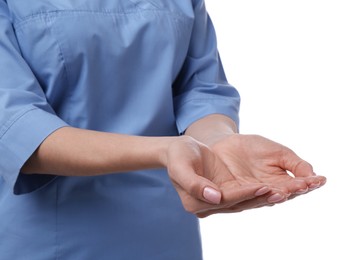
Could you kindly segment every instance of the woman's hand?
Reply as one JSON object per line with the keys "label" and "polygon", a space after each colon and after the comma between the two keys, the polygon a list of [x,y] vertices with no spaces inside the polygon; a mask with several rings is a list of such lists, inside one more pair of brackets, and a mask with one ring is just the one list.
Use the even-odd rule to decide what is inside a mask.
{"label": "woman's hand", "polygon": [[[273,205],[306,193],[320,187],[325,184],[326,178],[322,176],[316,176],[310,164],[299,157],[290,149],[280,144],[263,137],[255,135],[245,135],[237,134],[235,124],[231,119],[226,116],[218,114],[214,114],[205,117],[193,123],[187,130],[185,134],[191,136],[202,143],[206,144],[216,156],[225,166],[231,177],[240,185],[262,184],[269,187],[271,191],[263,195],[237,203],[235,206],[230,205],[227,210],[223,207],[196,214],[200,217],[205,217],[211,214],[240,211],[240,209],[254,208]],[[229,188],[225,183],[217,183],[221,188],[224,194]]]}
{"label": "woman's hand", "polygon": [[258,135],[249,135],[233,134],[223,138],[212,145],[212,149],[217,156],[222,160],[235,178],[241,183],[262,183],[281,190],[291,198],[303,194],[320,187],[325,184],[326,180],[324,176],[316,176],[310,164],[299,157],[290,149],[280,144]]}
{"label": "woman's hand", "polygon": [[[49,135],[22,168],[22,173],[49,174],[55,174],[65,176],[92,176],[103,174],[164,167],[168,169],[169,175],[179,195],[186,210],[202,217],[221,212],[236,212],[281,202],[325,184],[325,177],[315,176],[310,165],[299,158],[289,149],[281,145],[259,136],[252,136],[233,134],[225,134],[226,125],[225,121],[217,120],[217,117],[210,117],[210,125],[207,119],[194,124],[190,128],[186,133],[194,135],[196,139],[190,136],[174,137],[143,137],[99,132],[68,127],[62,128]],[[291,171],[296,178],[289,176],[286,171]],[[219,127],[215,127],[215,122],[219,122]]]}
{"label": "woman's hand", "polygon": [[212,149],[190,137],[183,136],[170,145],[166,155],[165,162],[170,178],[176,189],[186,210],[201,217],[207,216],[214,213],[223,212],[229,213],[236,212],[258,207],[265,204],[269,203],[270,199],[274,203],[281,201],[287,196],[280,191],[276,196],[266,184],[255,180],[249,181],[249,179],[233,176],[229,169]]}

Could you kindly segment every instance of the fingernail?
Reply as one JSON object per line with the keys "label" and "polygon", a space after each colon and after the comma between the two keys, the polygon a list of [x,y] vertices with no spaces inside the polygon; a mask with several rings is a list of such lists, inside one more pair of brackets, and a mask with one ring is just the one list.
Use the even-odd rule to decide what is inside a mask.
{"label": "fingernail", "polygon": [[269,192],[270,190],[270,188],[266,186],[261,188],[255,192],[255,196],[260,196],[265,194]]}
{"label": "fingernail", "polygon": [[210,187],[205,187],[203,193],[203,197],[208,201],[214,204],[219,204],[221,200],[221,193],[218,191]]}
{"label": "fingernail", "polygon": [[268,202],[271,203],[276,203],[281,201],[284,200],[285,197],[282,195],[278,193],[277,193],[275,194],[274,194],[268,198]]}
{"label": "fingernail", "polygon": [[309,189],[300,189],[295,192],[297,194],[303,194],[309,191],[307,190]]}
{"label": "fingernail", "polygon": [[313,190],[319,188],[321,185],[321,183],[314,183],[310,185],[309,188],[309,189]]}

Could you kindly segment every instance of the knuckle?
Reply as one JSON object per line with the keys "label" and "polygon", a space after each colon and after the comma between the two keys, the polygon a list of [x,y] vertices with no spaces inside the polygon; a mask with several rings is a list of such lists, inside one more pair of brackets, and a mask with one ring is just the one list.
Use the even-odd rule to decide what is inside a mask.
{"label": "knuckle", "polygon": [[296,182],[296,188],[302,190],[308,189],[307,188],[307,183],[304,181],[300,181],[300,180]]}
{"label": "knuckle", "polygon": [[188,188],[189,186],[189,191],[190,195],[196,198],[201,198],[202,196],[201,189],[202,191],[201,186],[198,182],[197,180],[192,180],[192,182],[191,180],[189,184]]}

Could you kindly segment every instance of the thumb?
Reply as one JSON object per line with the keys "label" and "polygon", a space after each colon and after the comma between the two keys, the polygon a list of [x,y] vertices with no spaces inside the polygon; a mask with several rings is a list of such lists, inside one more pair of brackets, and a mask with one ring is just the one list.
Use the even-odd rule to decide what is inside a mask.
{"label": "thumb", "polygon": [[180,167],[173,167],[168,169],[170,177],[174,183],[192,197],[199,200],[212,204],[216,205],[220,203],[222,198],[222,194],[219,187],[208,179],[202,176],[198,175],[192,167],[177,165]]}
{"label": "thumb", "polygon": [[279,166],[285,170],[289,171],[296,177],[308,177],[315,176],[317,175],[313,172],[313,168],[311,164],[306,161],[302,159],[290,149],[287,149],[283,154],[282,158],[281,159],[281,165]]}
{"label": "thumb", "polygon": [[206,178],[201,176],[200,176],[194,172],[190,172],[189,174],[185,175],[185,177],[181,180],[184,184],[184,188],[187,192],[189,194],[193,197],[205,202],[216,205],[220,204],[222,198],[222,194],[220,189],[217,185]]}
{"label": "thumb", "polygon": [[291,150],[289,149],[288,151],[284,153],[282,158],[281,161],[282,162],[280,166],[285,170],[290,171],[294,176],[295,177],[299,177],[303,178],[306,182],[309,188],[312,190],[324,185],[326,182],[326,177],[317,175],[314,173],[312,165],[306,161],[302,159]]}
{"label": "thumb", "polygon": [[209,186],[206,186],[203,190],[203,195],[202,193],[204,200],[205,200],[212,204],[220,204],[222,195],[221,192],[214,188]]}

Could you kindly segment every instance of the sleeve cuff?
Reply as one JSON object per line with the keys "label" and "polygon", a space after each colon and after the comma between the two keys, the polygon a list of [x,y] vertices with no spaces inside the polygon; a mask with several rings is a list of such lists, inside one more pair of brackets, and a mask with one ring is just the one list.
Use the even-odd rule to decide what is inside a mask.
{"label": "sleeve cuff", "polygon": [[20,170],[24,164],[44,140],[45,138],[58,129],[62,127],[68,126],[65,122],[55,115],[37,108],[28,111],[15,121],[0,138],[0,152],[1,156],[0,161],[0,172],[6,183],[13,188],[13,192],[16,194],[28,193],[44,185],[51,180],[56,177],[54,176],[41,175],[43,176],[31,175],[25,176],[20,174]]}
{"label": "sleeve cuff", "polygon": [[232,99],[228,100],[224,98],[217,98],[215,99],[190,100],[179,107],[179,108],[176,112],[176,122],[178,130],[180,134],[184,133],[189,126],[196,121],[202,118],[211,114],[222,114],[227,116],[233,120],[239,128],[239,118],[238,114],[239,100],[236,102],[232,102]]}

